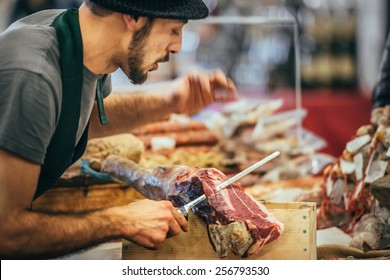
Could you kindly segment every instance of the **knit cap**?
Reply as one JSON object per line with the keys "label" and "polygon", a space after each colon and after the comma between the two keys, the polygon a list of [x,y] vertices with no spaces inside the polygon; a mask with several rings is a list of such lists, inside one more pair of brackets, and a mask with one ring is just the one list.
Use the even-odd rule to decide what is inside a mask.
{"label": "knit cap", "polygon": [[156,18],[183,19],[183,20],[196,19],[201,19],[207,17],[209,12],[207,7],[202,0],[89,0],[92,2],[106,9],[121,13],[126,14]]}

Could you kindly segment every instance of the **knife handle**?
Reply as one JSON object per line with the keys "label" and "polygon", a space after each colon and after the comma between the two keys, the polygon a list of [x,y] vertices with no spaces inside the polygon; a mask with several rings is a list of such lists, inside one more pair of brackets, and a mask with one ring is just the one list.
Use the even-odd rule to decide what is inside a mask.
{"label": "knife handle", "polygon": [[179,208],[177,208],[177,210],[178,212],[185,217],[188,222],[188,211],[185,210],[187,209],[183,206]]}

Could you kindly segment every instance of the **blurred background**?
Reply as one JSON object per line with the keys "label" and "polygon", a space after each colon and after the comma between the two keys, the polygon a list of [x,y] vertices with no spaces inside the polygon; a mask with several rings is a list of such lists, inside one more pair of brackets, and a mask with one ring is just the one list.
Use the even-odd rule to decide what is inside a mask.
{"label": "blurred background", "polygon": [[[190,22],[184,29],[182,53],[171,58],[171,62],[160,66],[159,71],[152,73],[148,79],[149,83],[170,80],[193,68],[199,67],[209,70],[220,68],[236,81],[241,96],[248,95],[282,97],[287,101],[285,107],[303,106],[309,113],[303,122],[304,126],[326,140],[327,144],[323,151],[336,156],[341,153],[346,143],[354,134],[358,127],[369,122],[371,106],[370,97],[378,75],[382,52],[389,27],[389,3],[384,0],[231,0],[204,0],[208,7],[212,16],[206,20]],[[5,30],[10,23],[22,17],[42,9],[78,7],[83,0],[0,0],[0,31]],[[113,74],[113,86],[117,88],[128,88],[132,86],[120,70]]]}

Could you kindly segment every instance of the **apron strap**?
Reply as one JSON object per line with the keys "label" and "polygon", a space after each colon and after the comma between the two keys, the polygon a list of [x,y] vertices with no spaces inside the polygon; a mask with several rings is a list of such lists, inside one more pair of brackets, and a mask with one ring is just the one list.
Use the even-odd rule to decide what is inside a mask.
{"label": "apron strap", "polygon": [[60,55],[60,63],[62,74],[62,100],[61,111],[59,121],[51,141],[48,146],[44,163],[42,167],[35,197],[37,197],[55,184],[66,169],[73,163],[80,158],[85,149],[88,137],[88,126],[76,147],[76,138],[80,116],[82,88],[83,84],[83,56],[82,39],[79,25],[77,9],[69,9],[56,17],[51,25],[56,29]]}

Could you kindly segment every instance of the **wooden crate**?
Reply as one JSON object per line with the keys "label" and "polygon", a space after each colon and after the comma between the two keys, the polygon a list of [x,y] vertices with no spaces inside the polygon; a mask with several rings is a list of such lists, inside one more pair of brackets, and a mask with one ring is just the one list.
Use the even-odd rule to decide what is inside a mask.
{"label": "wooden crate", "polygon": [[[300,203],[302,202],[282,203],[264,202],[264,204],[285,226],[283,234],[276,240],[264,246],[262,250],[258,255],[250,257],[246,259],[280,260],[311,260],[316,259],[316,204],[311,202]],[[122,259],[145,260],[201,260],[220,259],[213,249],[208,237],[205,224],[197,217],[190,212],[189,220],[190,226],[190,231],[166,240],[158,250],[149,250],[125,240],[122,243]],[[240,259],[239,256],[229,255],[223,259]]]}

